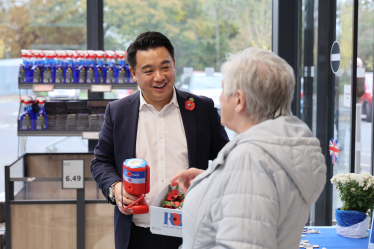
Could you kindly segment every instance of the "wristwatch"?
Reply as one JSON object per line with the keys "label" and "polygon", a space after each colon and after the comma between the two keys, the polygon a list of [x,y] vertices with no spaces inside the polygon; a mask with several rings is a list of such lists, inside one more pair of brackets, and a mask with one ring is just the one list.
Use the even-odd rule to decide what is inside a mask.
{"label": "wristwatch", "polygon": [[110,200],[114,205],[116,202],[115,197],[114,188],[117,183],[119,183],[119,181],[118,181],[114,183],[109,187],[109,193],[108,195]]}

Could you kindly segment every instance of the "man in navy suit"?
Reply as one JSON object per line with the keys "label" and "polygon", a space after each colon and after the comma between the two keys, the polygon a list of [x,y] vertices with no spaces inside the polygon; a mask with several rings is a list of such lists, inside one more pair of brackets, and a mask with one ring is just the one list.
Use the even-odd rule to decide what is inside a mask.
{"label": "man in navy suit", "polygon": [[137,37],[135,41],[128,48],[128,60],[133,78],[139,85],[140,91],[123,99],[109,103],[106,109],[104,122],[99,137],[99,142],[94,151],[95,155],[91,167],[91,172],[109,203],[115,205],[114,219],[116,248],[140,249],[145,248],[177,248],[182,242],[181,238],[172,237],[152,234],[149,228],[150,214],[132,214],[132,208],[125,210],[122,206],[129,205],[138,198],[127,193],[122,187],[122,165],[125,160],[131,158],[141,158],[147,161],[150,167],[150,192],[144,200],[151,205],[162,189],[168,185],[170,179],[177,173],[188,168],[207,169],[208,161],[215,159],[218,153],[229,140],[223,126],[220,122],[220,118],[212,100],[206,97],[198,96],[178,90],[174,86],[176,74],[174,54],[174,49],[168,38],[157,32],[145,32]]}

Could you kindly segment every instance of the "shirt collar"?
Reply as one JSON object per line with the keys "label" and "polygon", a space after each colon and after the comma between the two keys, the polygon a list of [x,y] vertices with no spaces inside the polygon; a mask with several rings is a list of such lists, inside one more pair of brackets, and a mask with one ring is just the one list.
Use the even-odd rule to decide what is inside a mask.
{"label": "shirt collar", "polygon": [[[173,87],[173,96],[171,100],[168,105],[171,103],[172,103],[177,107],[179,107],[179,105],[177,101],[176,92],[175,87]],[[143,106],[144,105],[148,105],[148,104],[144,98],[142,94],[141,90],[139,90],[140,92],[140,101],[139,110],[141,110]]]}

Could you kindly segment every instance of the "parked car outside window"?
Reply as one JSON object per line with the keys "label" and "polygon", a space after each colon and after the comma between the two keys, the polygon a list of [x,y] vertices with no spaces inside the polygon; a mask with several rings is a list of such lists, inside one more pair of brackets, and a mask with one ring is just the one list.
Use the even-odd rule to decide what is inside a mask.
{"label": "parked car outside window", "polygon": [[213,99],[215,107],[220,108],[220,103],[219,98],[222,91],[222,83],[223,77],[222,73],[214,73],[214,76],[206,76],[206,72],[192,72],[190,77],[184,77],[180,89],[197,95],[206,96]]}

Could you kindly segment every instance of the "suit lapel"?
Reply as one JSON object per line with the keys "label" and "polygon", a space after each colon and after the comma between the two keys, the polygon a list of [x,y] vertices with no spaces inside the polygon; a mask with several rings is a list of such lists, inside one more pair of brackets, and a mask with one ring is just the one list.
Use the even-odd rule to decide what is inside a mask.
{"label": "suit lapel", "polygon": [[195,112],[194,110],[190,111],[185,108],[185,101],[189,98],[188,93],[180,91],[181,90],[176,89],[177,100],[179,105],[181,115],[185,132],[187,143],[188,154],[189,162],[189,167],[195,167],[196,145],[196,119]]}
{"label": "suit lapel", "polygon": [[125,127],[124,127],[127,139],[128,157],[129,158],[135,158],[136,142],[137,133],[138,121],[139,112],[140,98],[140,91],[139,91],[132,96],[131,96],[125,107]]}

